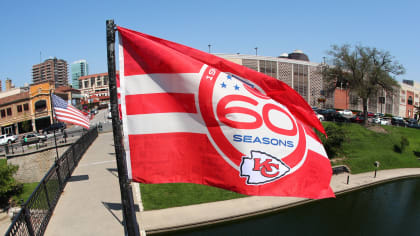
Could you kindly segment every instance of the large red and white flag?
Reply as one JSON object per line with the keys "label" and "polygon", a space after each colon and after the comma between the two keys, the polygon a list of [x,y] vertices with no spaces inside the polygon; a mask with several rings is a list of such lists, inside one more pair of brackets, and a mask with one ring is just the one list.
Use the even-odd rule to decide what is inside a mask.
{"label": "large red and white flag", "polygon": [[323,127],[308,104],[299,94],[284,83],[271,77],[207,53],[186,46],[120,27],[118,27],[120,43],[120,86],[124,137],[129,177],[138,182],[145,183],[161,183],[180,182],[210,185],[249,195],[291,196],[313,198],[333,197],[334,194],[329,185],[332,173],[329,160],[322,145],[313,130],[315,128],[324,133]]}

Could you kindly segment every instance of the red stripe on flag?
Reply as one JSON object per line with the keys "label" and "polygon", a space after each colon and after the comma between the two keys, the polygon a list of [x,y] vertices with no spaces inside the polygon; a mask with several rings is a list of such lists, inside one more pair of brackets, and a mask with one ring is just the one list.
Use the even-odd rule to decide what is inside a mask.
{"label": "red stripe on flag", "polygon": [[[165,73],[198,73],[202,65],[203,64],[185,55],[162,44],[157,43],[150,39],[145,37],[142,33],[126,29],[118,31],[122,34],[124,61],[124,72],[125,76],[142,74]],[[146,55],[154,60],[145,61],[141,56]],[[140,36],[142,41],[138,40]]]}
{"label": "red stripe on flag", "polygon": [[194,94],[174,93],[155,93],[153,94],[148,94],[126,95],[125,99],[127,110],[127,115],[145,114],[160,113],[182,112],[183,113],[197,113],[195,105],[195,101]]}

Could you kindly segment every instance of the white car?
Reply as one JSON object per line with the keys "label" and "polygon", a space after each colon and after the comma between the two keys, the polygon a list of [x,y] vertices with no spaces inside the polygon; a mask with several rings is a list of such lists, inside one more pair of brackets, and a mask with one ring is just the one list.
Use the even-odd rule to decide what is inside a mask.
{"label": "white car", "polygon": [[16,142],[17,139],[16,136],[15,136],[11,134],[3,134],[5,135],[0,135],[0,145],[10,144]]}
{"label": "white car", "polygon": [[338,111],[339,114],[347,116],[352,116],[353,114],[351,110],[341,110],[343,111]]}
{"label": "white car", "polygon": [[317,117],[319,120],[320,121],[324,121],[324,116],[321,114],[316,113]]}
{"label": "white car", "polygon": [[380,122],[381,125],[391,125],[391,120],[390,119],[382,118]]}

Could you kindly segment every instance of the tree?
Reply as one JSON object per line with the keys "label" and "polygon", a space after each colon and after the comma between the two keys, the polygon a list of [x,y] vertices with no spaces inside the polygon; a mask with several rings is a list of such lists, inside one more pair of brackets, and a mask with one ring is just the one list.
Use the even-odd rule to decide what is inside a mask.
{"label": "tree", "polygon": [[367,106],[369,97],[376,94],[381,89],[392,93],[394,89],[399,87],[398,83],[393,76],[404,74],[405,70],[404,67],[400,64],[386,51],[382,51],[375,48],[366,47],[359,45],[353,47],[347,44],[341,46],[333,45],[328,53],[331,62],[331,66],[327,66],[324,70],[324,77],[329,84],[335,86],[339,84],[344,84],[349,89],[352,94],[357,96],[362,100],[365,125],[367,122]]}
{"label": "tree", "polygon": [[20,193],[22,190],[22,184],[20,184],[13,178],[13,174],[18,170],[18,166],[3,164],[0,164],[0,206],[1,208],[7,206],[9,198],[13,195]]}

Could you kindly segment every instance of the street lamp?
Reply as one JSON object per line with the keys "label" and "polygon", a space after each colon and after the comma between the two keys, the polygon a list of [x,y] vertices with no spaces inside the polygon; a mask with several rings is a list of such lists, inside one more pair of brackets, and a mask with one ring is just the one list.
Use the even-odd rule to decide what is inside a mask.
{"label": "street lamp", "polygon": [[209,44],[208,45],[209,51],[208,49],[209,53],[211,53],[211,46],[213,45]]}
{"label": "street lamp", "polygon": [[258,48],[259,47],[256,47],[254,48],[256,52],[256,56],[257,56]]}

